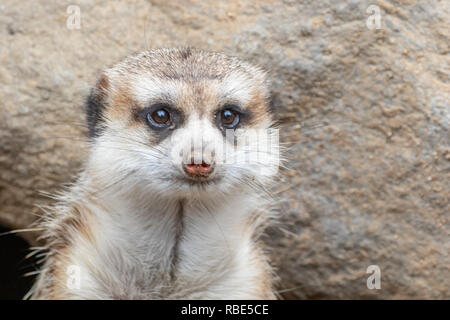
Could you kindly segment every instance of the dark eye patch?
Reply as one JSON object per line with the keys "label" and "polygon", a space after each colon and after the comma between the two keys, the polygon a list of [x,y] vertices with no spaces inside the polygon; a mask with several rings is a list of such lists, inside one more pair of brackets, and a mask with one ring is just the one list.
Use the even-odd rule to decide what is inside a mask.
{"label": "dark eye patch", "polygon": [[155,103],[150,106],[142,109],[140,108],[135,108],[134,112],[134,116],[137,121],[141,122],[146,125],[153,134],[158,137],[158,143],[164,139],[172,133],[174,129],[178,128],[183,124],[184,120],[184,116],[182,112],[168,104],[164,103]]}
{"label": "dark eye patch", "polygon": [[[248,124],[251,117],[251,112],[242,108],[236,104],[228,103],[223,105],[220,109],[218,109],[215,115],[215,121],[217,126],[221,131],[224,136],[227,129],[237,129]],[[233,120],[239,120],[234,125],[232,120],[230,123],[228,123],[224,117],[229,116],[232,114]]]}

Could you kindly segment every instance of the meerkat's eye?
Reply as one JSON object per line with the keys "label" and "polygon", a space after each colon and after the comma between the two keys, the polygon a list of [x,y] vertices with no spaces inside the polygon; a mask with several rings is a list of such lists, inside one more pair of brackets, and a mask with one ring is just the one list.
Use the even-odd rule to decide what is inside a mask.
{"label": "meerkat's eye", "polygon": [[230,108],[225,108],[227,109],[223,109],[220,113],[220,120],[221,124],[224,128],[231,129],[235,128],[239,123],[239,113],[234,110]]}
{"label": "meerkat's eye", "polygon": [[168,122],[170,120],[170,116],[168,112],[166,110],[162,109],[161,109],[153,112],[151,116],[154,121],[160,124],[164,124]]}
{"label": "meerkat's eye", "polygon": [[148,113],[147,116],[147,121],[152,125],[156,127],[166,127],[171,125],[171,119],[170,112],[164,108],[160,108]]}

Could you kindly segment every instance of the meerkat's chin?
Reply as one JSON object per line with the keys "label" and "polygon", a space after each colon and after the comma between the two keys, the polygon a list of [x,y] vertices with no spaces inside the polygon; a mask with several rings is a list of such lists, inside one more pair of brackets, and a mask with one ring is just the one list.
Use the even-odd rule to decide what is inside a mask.
{"label": "meerkat's chin", "polygon": [[222,178],[218,176],[217,177],[205,178],[193,178],[186,176],[179,178],[179,182],[182,187],[183,188],[188,190],[191,189],[196,191],[201,190],[205,190],[212,187],[216,187],[221,182]]}

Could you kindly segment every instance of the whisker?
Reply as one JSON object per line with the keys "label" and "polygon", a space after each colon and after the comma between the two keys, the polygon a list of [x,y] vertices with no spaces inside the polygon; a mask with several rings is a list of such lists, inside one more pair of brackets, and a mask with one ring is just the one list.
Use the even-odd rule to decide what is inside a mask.
{"label": "whisker", "polygon": [[99,194],[104,192],[122,182],[126,180],[127,178],[136,173],[137,170],[133,170],[127,174],[116,181],[110,184],[104,188],[99,190],[93,191],[95,192],[90,193],[90,195],[95,196],[99,195]]}
{"label": "whisker", "polygon": [[26,232],[41,231],[45,229],[41,228],[28,228],[26,229],[18,229],[2,233],[0,233],[0,236],[3,236],[13,234]]}

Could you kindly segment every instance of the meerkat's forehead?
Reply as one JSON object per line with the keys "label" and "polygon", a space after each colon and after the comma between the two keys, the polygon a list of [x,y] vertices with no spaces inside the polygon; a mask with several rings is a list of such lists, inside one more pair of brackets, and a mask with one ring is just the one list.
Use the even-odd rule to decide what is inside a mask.
{"label": "meerkat's forehead", "polygon": [[117,75],[144,74],[151,75],[160,79],[176,79],[186,81],[200,79],[211,79],[222,80],[232,74],[239,74],[246,77],[250,80],[257,81],[266,81],[264,71],[257,67],[233,57],[228,56],[221,53],[203,51],[196,49],[186,48],[188,49],[157,49],[143,52],[137,55],[130,57],[119,63],[109,70],[110,75]]}
{"label": "meerkat's forehead", "polygon": [[196,91],[209,89],[215,91],[221,98],[238,99],[245,102],[258,91],[260,96],[268,93],[267,82],[265,72],[259,68],[223,54],[209,52],[193,49],[160,49],[145,52],[128,58],[105,72],[114,88],[115,83],[123,88],[124,84],[140,99],[147,99],[154,95],[159,95],[168,98],[176,99],[178,91]]}

